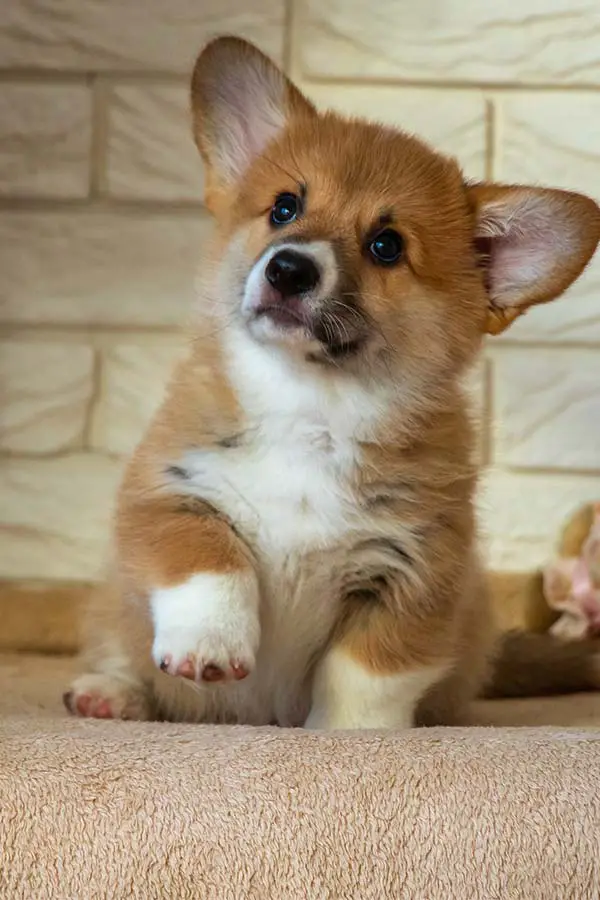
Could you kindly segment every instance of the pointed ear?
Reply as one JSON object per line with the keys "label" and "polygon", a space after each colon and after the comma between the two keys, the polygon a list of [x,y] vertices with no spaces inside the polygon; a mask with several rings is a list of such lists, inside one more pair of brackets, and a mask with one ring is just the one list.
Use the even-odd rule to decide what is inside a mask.
{"label": "pointed ear", "polygon": [[192,77],[191,96],[195,140],[207,167],[210,182],[216,185],[224,186],[238,179],[249,165],[282,130],[292,115],[315,114],[314,108],[269,59],[250,43],[233,37],[221,37],[208,44],[198,58]]}
{"label": "pointed ear", "polygon": [[592,256],[600,238],[600,209],[592,199],[576,193],[538,188],[477,183],[466,188],[475,214],[475,242],[486,270],[486,284],[489,296],[488,333],[499,334],[532,305],[547,302],[559,296],[581,273]]}

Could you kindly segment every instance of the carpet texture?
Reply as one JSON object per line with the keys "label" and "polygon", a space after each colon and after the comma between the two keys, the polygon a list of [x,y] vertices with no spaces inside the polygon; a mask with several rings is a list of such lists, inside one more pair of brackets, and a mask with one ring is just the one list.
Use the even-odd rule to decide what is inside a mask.
{"label": "carpet texture", "polygon": [[344,898],[410,900],[583,900],[600,898],[600,694],[541,701],[489,702],[478,707],[481,722],[550,724],[554,727],[438,729],[399,733],[313,734],[299,730],[239,728],[73,720],[61,712],[60,693],[76,664],[68,659],[4,655],[0,660],[0,896],[3,900],[84,900],[129,898],[183,900],[279,900]]}

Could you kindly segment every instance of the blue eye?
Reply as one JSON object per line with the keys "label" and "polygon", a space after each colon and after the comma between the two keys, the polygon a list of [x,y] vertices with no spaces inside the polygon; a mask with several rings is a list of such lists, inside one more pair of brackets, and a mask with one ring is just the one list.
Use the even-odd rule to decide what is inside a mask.
{"label": "blue eye", "polygon": [[272,208],[270,214],[270,220],[273,225],[280,226],[293,222],[296,218],[300,211],[300,203],[298,197],[290,193],[283,193],[278,195]]}
{"label": "blue eye", "polygon": [[403,251],[403,241],[400,235],[395,231],[391,229],[385,229],[374,238],[369,245],[368,250],[376,263],[386,265],[392,265],[400,259]]}

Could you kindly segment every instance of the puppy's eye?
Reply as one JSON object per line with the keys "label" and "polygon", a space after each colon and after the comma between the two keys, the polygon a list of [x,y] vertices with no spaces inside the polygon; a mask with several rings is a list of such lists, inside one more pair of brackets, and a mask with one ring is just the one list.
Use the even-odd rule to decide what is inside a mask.
{"label": "puppy's eye", "polygon": [[298,197],[291,193],[283,193],[278,195],[272,208],[270,214],[270,223],[276,226],[281,226],[293,222],[301,212],[300,201]]}
{"label": "puppy's eye", "polygon": [[403,241],[400,235],[395,231],[391,229],[385,229],[376,236],[371,242],[368,247],[369,252],[376,263],[386,265],[392,265],[398,261],[402,255],[403,249]]}

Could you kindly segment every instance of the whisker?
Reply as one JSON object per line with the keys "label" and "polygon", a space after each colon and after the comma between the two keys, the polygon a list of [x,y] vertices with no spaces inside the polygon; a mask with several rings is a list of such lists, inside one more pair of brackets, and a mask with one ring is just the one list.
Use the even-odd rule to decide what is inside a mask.
{"label": "whisker", "polygon": [[345,312],[349,314],[348,318],[351,318],[363,324],[365,320],[364,314],[352,306],[334,298],[330,298],[330,301],[333,305],[341,307]]}
{"label": "whisker", "polygon": [[[293,158],[293,161],[296,166],[297,174],[295,175],[289,171],[283,166],[270,157],[265,157],[266,161],[272,165],[277,168],[282,172],[289,178],[295,182],[299,187],[305,182],[302,175]],[[298,178],[299,175],[300,181]]]}
{"label": "whisker", "polygon": [[339,334],[343,343],[350,344],[351,342],[350,336],[345,324],[341,318],[332,313],[331,315],[334,323],[337,326]]}
{"label": "whisker", "polygon": [[291,147],[290,150],[292,161],[300,177],[302,186],[307,184],[307,180],[302,172],[301,168],[298,164],[293,147]]}

